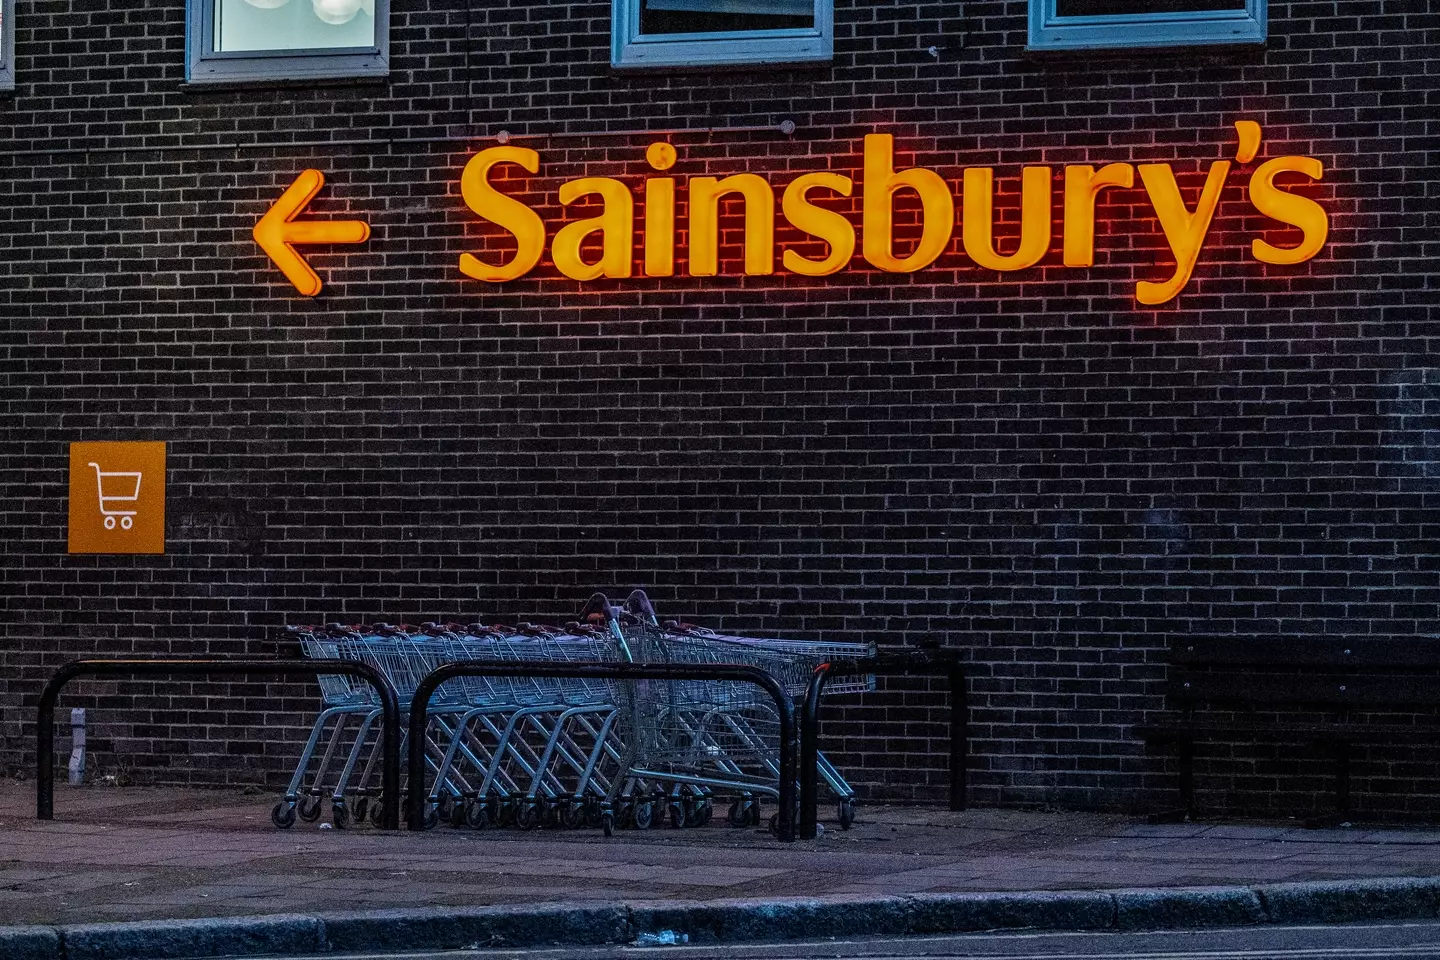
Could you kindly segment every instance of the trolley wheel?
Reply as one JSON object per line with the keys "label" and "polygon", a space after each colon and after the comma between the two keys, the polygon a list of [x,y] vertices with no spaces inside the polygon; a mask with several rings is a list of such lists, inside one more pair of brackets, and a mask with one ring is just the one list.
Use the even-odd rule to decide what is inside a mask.
{"label": "trolley wheel", "polygon": [[772,815],[769,821],[769,832],[773,835],[778,834],[779,818],[778,811]]}
{"label": "trolley wheel", "polygon": [[688,825],[687,804],[679,800],[675,800],[668,803],[669,823],[672,829],[679,829]]}
{"label": "trolley wheel", "polygon": [[748,825],[750,819],[748,801],[744,798],[736,798],[731,804],[727,812],[727,822],[732,826],[738,828]]}
{"label": "trolley wheel", "polygon": [[427,830],[433,829],[438,825],[439,819],[438,812],[434,806],[426,803],[422,820],[422,829]]}
{"label": "trolley wheel", "polygon": [[476,799],[468,802],[464,808],[466,825],[474,829],[484,829],[489,823],[489,809],[484,801]]}
{"label": "trolley wheel", "polygon": [[114,517],[108,516],[104,518],[104,527],[109,530],[114,530],[116,521]]}
{"label": "trolley wheel", "polygon": [[540,824],[540,811],[538,807],[538,801],[527,801],[522,803],[515,809],[515,824],[520,830],[527,831],[533,830]]}
{"label": "trolley wheel", "polygon": [[687,818],[687,826],[698,827],[708,824],[713,815],[713,800],[707,796],[699,799],[691,805]]}
{"label": "trolley wheel", "polygon": [[447,793],[442,793],[437,797],[436,808],[438,818],[450,822],[453,818],[455,803],[455,799],[454,795]]}
{"label": "trolley wheel", "polygon": [[762,809],[762,799],[760,795],[757,795],[752,798],[749,809],[749,825],[757,827],[761,825],[763,816]]}
{"label": "trolley wheel", "polygon": [[654,818],[655,806],[653,801],[647,800],[634,804],[634,826],[640,830],[646,830],[650,828]]}
{"label": "trolley wheel", "polygon": [[561,824],[568,829],[578,829],[584,826],[590,817],[585,803],[572,802],[563,809]]}
{"label": "trolley wheel", "polygon": [[467,803],[457,801],[451,804],[449,820],[450,825],[456,828],[462,828],[466,826],[468,822]]}
{"label": "trolley wheel", "polygon": [[282,800],[276,803],[271,812],[272,823],[279,829],[288,829],[295,823],[296,817],[295,805]]}
{"label": "trolley wheel", "polygon": [[355,823],[360,824],[364,823],[368,819],[369,805],[369,798],[364,796],[356,798],[353,809]]}
{"label": "trolley wheel", "polygon": [[540,796],[537,800],[540,824],[543,828],[552,829],[559,827],[561,817],[561,811],[557,802]]}
{"label": "trolley wheel", "polygon": [[632,801],[626,800],[622,800],[619,804],[615,817],[617,826],[622,829],[628,829],[634,826],[634,805]]}
{"label": "trolley wheel", "polygon": [[601,815],[601,828],[605,837],[612,837],[615,829],[615,819],[614,814],[610,812],[606,812]]}
{"label": "trolley wheel", "polygon": [[380,827],[383,821],[384,808],[383,797],[376,797],[369,808],[369,817],[373,826]]}
{"label": "trolley wheel", "polygon": [[298,810],[299,819],[309,824],[319,819],[321,812],[321,801],[319,797],[313,796],[306,796],[299,799]]}
{"label": "trolley wheel", "polygon": [[838,804],[837,808],[838,820],[842,830],[850,830],[855,818],[856,804],[854,797],[841,800]]}
{"label": "trolley wheel", "polygon": [[345,829],[349,824],[350,820],[349,813],[343,801],[334,801],[332,805],[331,813],[333,825],[335,829]]}
{"label": "trolley wheel", "polygon": [[133,518],[127,516],[121,518],[120,524],[123,529],[128,530],[133,526]]}

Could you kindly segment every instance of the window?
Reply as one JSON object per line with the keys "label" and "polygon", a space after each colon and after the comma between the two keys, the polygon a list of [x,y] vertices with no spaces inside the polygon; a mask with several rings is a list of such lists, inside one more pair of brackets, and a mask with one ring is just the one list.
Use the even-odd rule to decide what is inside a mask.
{"label": "window", "polygon": [[0,91],[13,91],[15,87],[14,52],[14,0],[0,0]]}
{"label": "window", "polygon": [[366,77],[382,77],[388,75],[388,0],[187,0],[187,79],[194,83]]}
{"label": "window", "polygon": [[832,0],[612,0],[612,64],[616,67],[644,68],[824,62],[831,60],[833,45]]}
{"label": "window", "polygon": [[1256,44],[1265,42],[1267,31],[1266,0],[1029,0],[1028,50],[1077,50],[1139,48],[1213,44]]}

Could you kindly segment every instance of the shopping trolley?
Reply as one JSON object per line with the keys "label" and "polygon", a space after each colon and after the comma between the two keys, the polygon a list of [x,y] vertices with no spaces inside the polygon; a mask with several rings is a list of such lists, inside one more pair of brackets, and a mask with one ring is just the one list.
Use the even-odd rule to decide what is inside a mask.
{"label": "shopping trolley", "polygon": [[[321,675],[317,678],[321,691],[322,709],[314,722],[285,794],[271,811],[272,823],[283,829],[292,826],[297,818],[311,823],[321,816],[324,794],[330,793],[332,801],[332,818],[336,826],[344,827],[348,819],[344,791],[365,746],[369,733],[381,711],[378,696],[369,684],[359,683],[341,675]],[[350,647],[363,635],[333,623],[327,628],[287,628],[287,633],[299,643],[303,655],[310,658],[357,659]],[[345,757],[343,767],[331,773],[338,754]]]}
{"label": "shopping trolley", "polygon": [[[285,829],[297,819],[312,822],[320,817],[325,795],[331,799],[331,821],[337,829],[370,816],[377,822],[382,810],[379,785],[380,731],[375,722],[380,715],[377,698],[367,685],[352,684],[344,677],[321,676],[322,711],[313,725],[284,797],[272,811],[272,822]],[[439,639],[386,624],[363,627],[331,623],[324,627],[287,628],[299,641],[303,656],[359,660],[377,668],[395,690],[404,705],[421,679],[442,662],[443,650]],[[452,732],[450,716],[466,707],[453,688],[437,691],[425,742],[418,745],[434,767]],[[462,785],[449,783],[444,786],[452,802],[461,795]],[[402,752],[410,746],[402,740]]]}

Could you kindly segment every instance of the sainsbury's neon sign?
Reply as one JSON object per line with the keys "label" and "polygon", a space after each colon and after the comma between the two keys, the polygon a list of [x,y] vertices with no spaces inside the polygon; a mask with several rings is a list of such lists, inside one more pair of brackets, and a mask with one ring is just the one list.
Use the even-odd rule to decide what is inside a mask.
{"label": "sainsbury's neon sign", "polygon": [[[1194,209],[1185,202],[1169,163],[1069,165],[1063,169],[1063,264],[1068,268],[1094,265],[1095,203],[1104,189],[1133,187],[1137,173],[1175,261],[1168,280],[1136,282],[1135,298],[1144,305],[1171,301],[1185,287],[1198,260],[1232,165],[1229,159],[1212,162]],[[922,166],[895,170],[892,134],[864,136],[859,244],[864,261],[885,272],[912,273],[933,264],[949,246],[956,225],[955,196],[941,175]],[[552,260],[561,274],[579,281],[632,277],[635,245],[634,195],[629,185],[610,177],[585,177],[564,182],[557,193],[561,206],[592,196],[600,201],[600,215],[563,224],[549,241]],[[744,274],[757,276],[775,273],[775,191],[766,179],[750,172],[723,177],[690,177],[684,185],[688,201],[687,275],[700,278],[718,274],[720,202],[733,194],[743,199]],[[961,180],[959,224],[964,253],[979,266],[1006,273],[1036,265],[1052,246],[1053,173],[1049,166],[1026,166],[1021,171],[1021,220],[1018,247],[1004,255],[997,250],[994,234],[994,168],[966,167]],[[500,283],[524,276],[542,259],[547,227],[535,209],[497,189],[490,174],[500,164],[516,164],[533,175],[540,171],[540,155],[530,148],[506,145],[481,150],[466,164],[460,181],[463,200],[474,213],[508,231],[515,239],[516,252],[502,263],[490,263],[466,252],[458,258],[461,272],[477,280]],[[1300,231],[1299,243],[1284,248],[1255,237],[1250,254],[1262,263],[1293,266],[1315,257],[1328,236],[1327,212],[1313,199],[1287,191],[1275,182],[1285,172],[1321,181],[1324,165],[1314,157],[1282,156],[1262,162],[1250,175],[1248,197],[1257,213]],[[856,252],[856,228],[848,218],[813,201],[820,191],[851,198],[857,186],[850,177],[827,171],[799,175],[781,191],[780,214],[793,228],[828,245],[828,254],[819,260],[788,248],[780,253],[784,270],[807,277],[827,276],[845,268]],[[673,277],[676,263],[676,177],[660,176],[645,179],[642,244],[644,277]],[[906,189],[919,196],[921,221],[918,240],[904,256],[894,252],[895,194]],[[1250,163],[1259,151],[1263,135],[1258,122],[1236,121],[1238,164]],[[646,149],[647,164],[660,173],[673,167],[677,153],[670,143],[656,142]]]}

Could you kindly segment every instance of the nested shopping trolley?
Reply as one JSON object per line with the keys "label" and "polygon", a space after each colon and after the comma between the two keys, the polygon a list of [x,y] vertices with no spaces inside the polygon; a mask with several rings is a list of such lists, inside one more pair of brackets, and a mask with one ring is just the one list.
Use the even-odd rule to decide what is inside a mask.
{"label": "nested shopping trolley", "polygon": [[[310,822],[320,818],[326,798],[330,800],[332,824],[342,828],[369,815],[378,822],[382,807],[379,800],[379,697],[370,686],[336,674],[319,676],[322,703],[284,796],[272,810],[272,822],[285,829],[298,818]],[[324,627],[286,628],[306,657],[350,659],[367,663],[381,672],[405,705],[420,680],[443,661],[443,648],[436,639],[423,634],[414,637],[404,629],[382,624],[366,627],[331,623]],[[436,698],[434,726],[445,730],[448,715],[460,706]]]}
{"label": "nested shopping trolley", "polygon": [[[680,681],[630,685],[620,689],[632,725],[631,794],[642,798],[647,790],[673,826],[709,819],[713,792],[733,796],[726,818],[733,824],[759,823],[761,800],[779,796],[779,751],[789,747],[779,742],[780,723],[772,701],[750,684]],[[643,591],[634,591],[622,608],[609,608],[605,615],[610,627],[637,660],[673,664],[739,663],[759,667],[778,680],[792,697],[801,697],[816,665],[829,659],[871,659],[876,653],[872,644],[798,641],[728,635],[673,621],[660,622]],[[823,754],[818,769],[835,796],[841,825],[848,828],[855,816],[855,791]],[[833,694],[853,693],[873,689],[874,677],[861,677],[838,684]],[[642,802],[629,805],[643,821],[646,813]],[[586,611],[607,606],[598,595]]]}
{"label": "nested shopping trolley", "polygon": [[[455,791],[456,780],[467,784],[458,791],[464,802],[451,808],[450,822],[478,828],[511,824],[523,829],[557,824],[569,827],[600,823],[601,809],[617,764],[616,728],[617,710],[610,683],[582,678],[529,678],[469,676],[454,680],[469,708],[456,721],[427,798],[440,816],[443,794]],[[487,661],[613,662],[622,659],[608,636],[524,623],[516,628],[493,627],[455,631],[446,651],[450,662]]]}
{"label": "nested shopping trolley", "polygon": [[[426,823],[446,822],[478,828],[597,825],[646,828],[659,817],[678,827],[699,825],[712,818],[715,796],[731,797],[727,819],[737,825],[760,822],[761,801],[779,795],[780,723],[773,703],[750,683],[466,677],[441,684],[430,700],[424,740],[402,748],[423,751],[428,782],[405,787],[423,793]],[[875,655],[870,644],[825,643],[733,636],[658,618],[643,592],[635,591],[622,607],[596,593],[577,621],[562,626],[425,624],[421,628],[341,626],[295,630],[305,655],[361,659],[381,670],[407,704],[421,679],[441,663],[470,661],[641,662],[672,664],[743,664],[762,668],[798,698],[816,664],[830,658],[862,659]],[[317,818],[327,797],[336,827],[364,818],[368,808],[377,812],[378,707],[372,692],[343,678],[322,678],[322,707],[274,819],[279,827]],[[841,824],[848,827],[854,815],[854,790],[823,756],[819,772],[837,798]],[[831,685],[830,694],[872,689],[873,677]]]}

